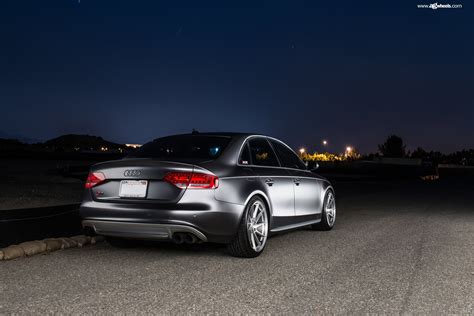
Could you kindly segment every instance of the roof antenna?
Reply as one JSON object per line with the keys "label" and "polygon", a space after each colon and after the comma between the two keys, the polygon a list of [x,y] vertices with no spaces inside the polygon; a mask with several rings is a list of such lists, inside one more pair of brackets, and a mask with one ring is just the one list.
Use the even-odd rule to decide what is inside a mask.
{"label": "roof antenna", "polygon": [[199,134],[199,131],[193,128],[192,131],[193,132],[190,134],[196,135],[194,134]]}

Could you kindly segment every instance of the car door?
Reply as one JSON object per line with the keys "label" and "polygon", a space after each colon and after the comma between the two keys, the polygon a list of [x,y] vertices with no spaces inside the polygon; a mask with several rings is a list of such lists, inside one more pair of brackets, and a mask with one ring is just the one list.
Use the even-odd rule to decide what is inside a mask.
{"label": "car door", "polygon": [[288,168],[288,171],[292,177],[295,195],[295,215],[298,216],[312,215],[321,213],[321,203],[320,198],[322,189],[320,181],[310,172],[306,170],[306,166],[296,154],[296,153],[283,143],[272,138],[270,141],[277,155],[282,166]]}
{"label": "car door", "polygon": [[257,175],[259,180],[265,188],[272,205],[273,219],[273,226],[280,226],[286,224],[288,218],[294,217],[294,192],[293,188],[294,184],[288,171],[281,167],[275,153],[265,137],[252,137],[248,142],[251,155],[251,162]]}
{"label": "car door", "polygon": [[294,176],[295,188],[295,214],[298,216],[308,215],[321,214],[322,209],[321,192],[322,188],[320,180],[312,176],[311,172],[307,171],[297,170],[292,170],[292,175]]}

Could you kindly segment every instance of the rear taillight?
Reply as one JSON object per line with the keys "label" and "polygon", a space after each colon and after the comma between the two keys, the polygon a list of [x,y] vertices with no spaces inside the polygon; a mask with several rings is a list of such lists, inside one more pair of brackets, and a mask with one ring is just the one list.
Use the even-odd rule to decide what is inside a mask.
{"label": "rear taillight", "polygon": [[88,189],[93,187],[105,181],[105,175],[101,172],[90,172],[88,175],[85,185],[85,188]]}
{"label": "rear taillight", "polygon": [[192,176],[192,173],[176,172],[167,173],[163,180],[166,181],[174,185],[179,188],[184,189],[186,189],[188,186]]}
{"label": "rear taillight", "polygon": [[170,172],[164,177],[164,181],[166,181],[174,185],[179,188],[184,189],[188,188],[191,189],[213,189],[218,187],[218,177],[214,175],[206,174],[202,173],[184,172]]}
{"label": "rear taillight", "polygon": [[217,188],[218,186],[218,177],[214,175],[205,174],[197,173],[193,173],[193,174],[189,183],[188,188],[197,188],[210,189]]}

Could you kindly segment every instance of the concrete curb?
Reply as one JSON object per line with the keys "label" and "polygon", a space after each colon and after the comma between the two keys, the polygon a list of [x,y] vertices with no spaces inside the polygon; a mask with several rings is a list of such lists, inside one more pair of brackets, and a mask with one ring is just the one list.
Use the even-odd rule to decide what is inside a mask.
{"label": "concrete curb", "polygon": [[71,237],[49,238],[42,240],[24,242],[17,245],[13,245],[0,249],[0,260],[10,260],[22,257],[29,257],[37,254],[48,253],[64,249],[73,248],[80,248],[86,245],[93,245],[104,240],[103,236],[96,236],[92,237],[81,235]]}
{"label": "concrete curb", "polygon": [[24,242],[36,240],[43,240],[47,238],[53,238],[59,236],[70,236],[83,234],[81,219],[78,212],[79,204],[69,204],[67,205],[60,205],[45,207],[22,209],[1,210],[0,215],[0,248],[7,247],[11,245],[18,245]]}
{"label": "concrete curb", "polygon": [[421,180],[426,181],[432,181],[439,180],[439,176],[437,175],[428,175],[424,176],[420,176]]}

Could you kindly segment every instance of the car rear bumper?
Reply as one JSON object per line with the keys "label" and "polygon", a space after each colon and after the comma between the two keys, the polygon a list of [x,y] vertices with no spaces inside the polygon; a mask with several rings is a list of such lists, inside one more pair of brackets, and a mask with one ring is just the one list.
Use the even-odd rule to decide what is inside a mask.
{"label": "car rear bumper", "polygon": [[208,204],[180,203],[173,205],[167,205],[136,203],[123,203],[88,201],[83,202],[79,210],[83,226],[92,228],[97,235],[163,240],[172,238],[175,232],[190,233],[203,241],[222,243],[228,243],[233,239],[237,231],[244,209],[243,205],[221,202],[215,200]]}
{"label": "car rear bumper", "polygon": [[207,237],[197,229],[186,225],[162,224],[133,223],[127,222],[108,221],[88,220],[84,220],[82,223],[82,227],[92,229],[97,234],[107,236],[126,237],[130,238],[149,239],[171,239],[174,233],[190,233],[197,237],[200,241],[205,242],[207,241]]}

